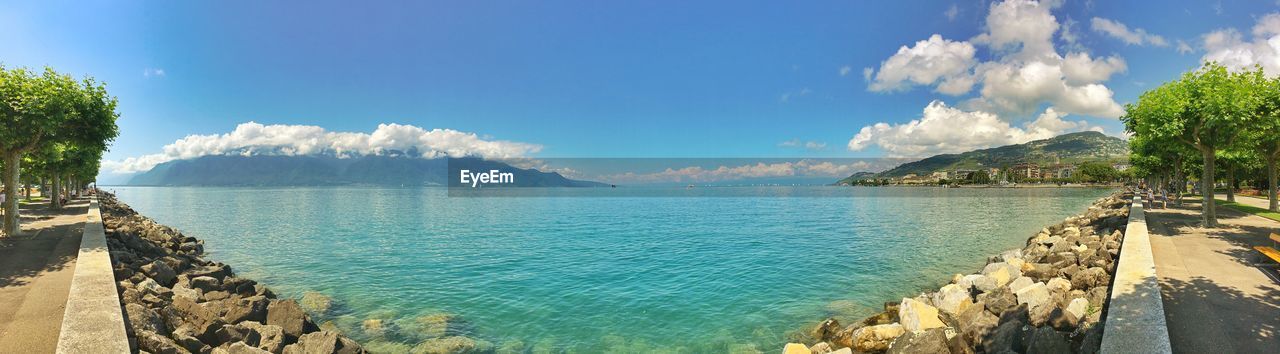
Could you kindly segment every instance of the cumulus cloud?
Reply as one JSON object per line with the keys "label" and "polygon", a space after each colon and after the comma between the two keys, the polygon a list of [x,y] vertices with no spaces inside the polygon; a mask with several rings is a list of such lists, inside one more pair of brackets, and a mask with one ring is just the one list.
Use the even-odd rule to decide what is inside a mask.
{"label": "cumulus cloud", "polygon": [[164,146],[161,153],[128,158],[118,161],[104,161],[103,169],[116,173],[128,173],[146,171],[163,162],[212,155],[281,155],[290,156],[326,154],[341,157],[388,154],[394,151],[402,152],[416,150],[424,158],[471,156],[489,158],[507,158],[520,157],[540,151],[540,145],[517,142],[485,139],[475,134],[449,129],[426,129],[411,125],[381,124],[371,133],[349,132],[331,132],[317,126],[297,125],[265,125],[254,122],[238,124],[232,132],[224,134],[190,135]]}
{"label": "cumulus cloud", "polygon": [[901,90],[913,85],[928,85],[938,82],[937,91],[945,94],[958,95],[969,91],[973,84],[973,80],[967,73],[975,63],[975,47],[968,42],[947,40],[935,34],[926,40],[916,42],[912,47],[903,46],[892,56],[883,62],[868,88],[873,91],[884,91]]}
{"label": "cumulus cloud", "polygon": [[1246,41],[1241,33],[1234,29],[1222,29],[1210,32],[1202,36],[1206,53],[1201,59],[1206,62],[1217,62],[1233,70],[1251,69],[1256,66],[1261,66],[1267,75],[1273,77],[1280,73],[1280,13],[1271,13],[1259,19],[1252,31],[1252,37],[1250,41]]}
{"label": "cumulus cloud", "polygon": [[769,163],[761,162],[731,166],[722,165],[712,168],[705,168],[701,166],[691,166],[680,168],[668,168],[659,172],[645,173],[631,172],[602,176],[601,180],[620,183],[661,183],[665,182],[684,183],[692,182],[697,183],[729,181],[753,178],[786,177],[842,177],[874,168],[873,164],[867,161],[837,162],[806,159],[800,161]]}
{"label": "cumulus cloud", "polygon": [[1067,114],[1052,107],[1048,108],[1034,120],[1018,129],[995,114],[981,111],[968,111],[948,106],[943,101],[933,101],[924,109],[921,118],[902,124],[879,123],[863,127],[848,143],[848,150],[859,151],[875,145],[879,147],[890,157],[922,157],[946,153],[956,153],[990,147],[1022,143],[1033,140],[1048,138],[1065,133],[1088,130],[1102,131],[1096,127],[1091,127],[1084,121],[1068,121],[1063,119]]}
{"label": "cumulus cloud", "polygon": [[[1012,119],[1028,118],[1047,103],[1062,112],[1112,118],[1119,117],[1123,112],[1121,105],[1114,100],[1114,94],[1103,82],[1127,69],[1124,59],[1116,56],[1093,57],[1081,49],[1063,56],[1056,51],[1053,40],[1055,33],[1061,28],[1050,10],[1058,6],[1061,2],[1039,2],[1028,0],[1009,0],[991,4],[984,32],[967,41],[951,41],[935,35],[910,47],[904,46],[882,64],[868,88],[874,91],[898,90],[913,85],[933,85],[937,92],[952,95],[964,95],[978,85],[978,96],[962,102],[966,109],[997,113]],[[984,45],[992,50],[993,59],[981,63],[974,59],[974,44]],[[1064,40],[1074,40],[1074,33],[1063,32]]]}
{"label": "cumulus cloud", "polygon": [[1180,54],[1187,54],[1192,52],[1195,50],[1185,41],[1180,39],[1176,41],[1176,51]]}
{"label": "cumulus cloud", "polygon": [[162,77],[166,75],[165,70],[160,68],[146,68],[143,72],[144,77],[150,78],[151,77]]}
{"label": "cumulus cloud", "polygon": [[823,142],[813,141],[802,141],[798,139],[793,139],[778,144],[779,147],[790,148],[802,148],[813,151],[821,150],[826,148],[827,144]]}
{"label": "cumulus cloud", "polygon": [[1163,37],[1158,35],[1147,33],[1145,29],[1137,28],[1132,29],[1120,22],[1104,18],[1094,17],[1092,20],[1092,28],[1095,32],[1099,32],[1120,40],[1129,45],[1150,45],[1164,47],[1169,45],[1168,41]]}

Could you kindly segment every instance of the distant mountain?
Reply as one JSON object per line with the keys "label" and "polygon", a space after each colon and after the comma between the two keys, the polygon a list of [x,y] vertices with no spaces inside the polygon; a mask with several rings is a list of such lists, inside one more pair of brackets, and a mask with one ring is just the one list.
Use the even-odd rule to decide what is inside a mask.
{"label": "distant mountain", "polygon": [[440,158],[430,159],[408,156],[367,156],[344,158],[325,156],[238,156],[218,155],[171,161],[157,165],[149,171],[134,176],[129,180],[128,185],[163,186],[309,186],[354,185],[403,186],[445,185],[450,184],[449,174],[456,175],[460,170],[487,171],[495,169],[515,174],[512,186],[525,187],[596,187],[609,185],[595,182],[571,180],[557,173],[517,168],[505,163],[474,158],[450,159]]}
{"label": "distant mountain", "polygon": [[1125,140],[1092,131],[1065,134],[1051,138],[1024,143],[971,151],[958,154],[943,154],[900,165],[890,170],[874,174],[857,174],[841,180],[837,184],[873,178],[883,178],[900,177],[912,173],[923,175],[938,171],[945,171],[958,169],[1003,168],[1021,163],[1036,163],[1042,165],[1058,163],[1107,162],[1123,161],[1128,159],[1128,144]]}

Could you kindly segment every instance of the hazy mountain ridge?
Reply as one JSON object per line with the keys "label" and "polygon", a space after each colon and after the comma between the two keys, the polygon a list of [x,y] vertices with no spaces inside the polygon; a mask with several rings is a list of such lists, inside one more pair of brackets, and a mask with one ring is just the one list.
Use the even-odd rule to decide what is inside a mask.
{"label": "hazy mountain ridge", "polygon": [[266,155],[257,156],[213,155],[162,163],[148,171],[135,175],[128,181],[128,185],[158,186],[325,186],[348,185],[405,186],[449,185],[448,173],[456,173],[461,167],[481,172],[496,169],[515,174],[513,187],[595,187],[608,185],[595,182],[571,180],[557,173],[517,168],[505,163],[474,158],[452,159],[452,164],[446,158],[426,159],[407,154],[399,156],[364,156],[344,158],[323,155],[303,156],[288,156]]}
{"label": "hazy mountain ridge", "polygon": [[1047,139],[1037,140],[1025,143],[982,149],[956,154],[941,154],[916,161],[902,164],[894,168],[878,173],[859,173],[841,180],[836,183],[848,182],[873,178],[885,178],[900,177],[909,174],[925,175],[937,171],[945,171],[959,169],[1004,168],[1021,163],[1035,163],[1043,166],[1056,163],[1109,162],[1126,161],[1129,153],[1127,141],[1098,132],[1088,131],[1066,134]]}

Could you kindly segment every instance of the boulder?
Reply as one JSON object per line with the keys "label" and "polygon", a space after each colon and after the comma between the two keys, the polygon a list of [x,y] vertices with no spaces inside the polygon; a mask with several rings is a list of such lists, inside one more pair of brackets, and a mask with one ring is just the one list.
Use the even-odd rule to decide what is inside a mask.
{"label": "boulder", "polygon": [[144,351],[152,353],[183,353],[187,351],[169,338],[164,335],[154,332],[144,330],[135,333],[139,351]]}
{"label": "boulder", "polygon": [[269,300],[262,296],[252,296],[227,302],[226,311],[222,317],[225,322],[230,323],[239,323],[245,321],[265,322],[269,303]]}
{"label": "boulder", "polygon": [[175,297],[185,297],[192,300],[192,301],[199,302],[204,300],[202,290],[190,288],[187,284],[174,284],[172,290]]}
{"label": "boulder", "polygon": [[286,342],[292,342],[304,334],[316,331],[318,328],[307,316],[300,306],[292,299],[271,301],[268,307],[266,325],[272,325],[279,326],[282,330],[286,337]]}
{"label": "boulder", "polygon": [[909,298],[904,298],[899,306],[899,318],[903,327],[908,331],[920,331],[935,328],[939,328],[945,326],[939,317],[937,308],[916,300]]}
{"label": "boulder", "polygon": [[1059,307],[1052,307],[1052,309],[1045,324],[1057,330],[1070,332],[1075,330],[1078,326],[1080,317],[1077,316]]}
{"label": "boulder", "polygon": [[1016,267],[1004,262],[998,262],[996,263],[991,263],[984,267],[982,274],[992,278],[996,281],[996,286],[1004,286],[1013,280],[1021,276],[1021,266]]}
{"label": "boulder", "polygon": [[161,285],[168,287],[172,287],[176,279],[176,272],[168,265],[160,260],[156,260],[151,263],[142,266],[141,270],[149,277]]}
{"label": "boulder", "polygon": [[1023,336],[1023,323],[1016,321],[1012,321],[1003,323],[997,327],[991,335],[984,337],[981,342],[984,351],[988,353],[1020,353],[1024,352]]}
{"label": "boulder", "polygon": [[975,278],[972,278],[972,284],[974,288],[981,292],[989,292],[999,287],[998,283],[996,279],[988,276],[982,275],[975,275]]}
{"label": "boulder", "polygon": [[814,354],[824,354],[833,352],[833,349],[829,343],[825,342],[820,342],[815,344],[808,349]]}
{"label": "boulder", "polygon": [[1081,289],[1087,289],[1102,285],[1110,285],[1110,276],[1105,270],[1099,267],[1092,267],[1080,271],[1074,274],[1071,278],[1071,285],[1076,288]]}
{"label": "boulder", "polygon": [[1051,328],[1047,327],[1040,327],[1034,331],[1027,346],[1027,353],[1060,354],[1071,354],[1072,350],[1070,344],[1065,336]]}
{"label": "boulder", "polygon": [[1021,277],[1011,282],[1008,286],[1009,290],[1016,293],[1017,291],[1022,289],[1033,284],[1034,282],[1031,277]]}
{"label": "boulder", "polygon": [[809,354],[812,352],[808,347],[801,343],[789,343],[784,346],[783,354]]}
{"label": "boulder", "polygon": [[216,333],[221,343],[231,343],[242,342],[254,348],[260,343],[261,337],[257,332],[247,327],[237,325],[227,324],[221,327]]}
{"label": "boulder", "polygon": [[1079,319],[1083,319],[1087,313],[1088,309],[1089,301],[1083,298],[1075,298],[1071,300],[1065,310]]}
{"label": "boulder", "polygon": [[243,327],[250,329],[258,334],[259,340],[257,347],[264,350],[275,353],[279,352],[284,348],[286,339],[281,327],[273,325],[265,325],[258,322],[249,321],[238,324]]}
{"label": "boulder", "polygon": [[410,351],[414,354],[433,354],[438,353],[442,354],[451,353],[482,352],[486,350],[487,343],[479,342],[467,337],[459,336],[450,336],[448,337],[429,339],[420,343]]}
{"label": "boulder", "polygon": [[129,303],[125,305],[125,313],[129,324],[135,333],[146,331],[154,332],[163,335],[168,335],[170,332],[161,316],[151,309],[136,303]]}
{"label": "boulder", "polygon": [[1000,287],[978,296],[980,302],[984,302],[987,309],[992,313],[998,315],[1002,314],[1017,307],[1018,303],[1016,295],[1005,287]]}
{"label": "boulder", "polygon": [[217,278],[206,276],[199,276],[190,279],[190,288],[199,289],[208,295],[208,293],[221,290],[221,281]]}
{"label": "boulder", "polygon": [[894,340],[905,333],[904,327],[899,324],[896,323],[892,324],[871,326],[860,328],[853,332],[851,338],[853,343],[849,347],[861,352],[873,352],[886,350]]}
{"label": "boulder", "polygon": [[172,328],[184,327],[189,328],[192,335],[210,346],[217,346],[221,344],[216,333],[225,323],[217,314],[187,298],[178,297],[174,299],[172,308],[174,313],[166,318]]}
{"label": "boulder", "polygon": [[948,338],[946,334],[946,330],[942,328],[935,328],[920,332],[907,332],[893,341],[888,348],[887,353],[892,354],[923,353],[950,353]]}
{"label": "boulder", "polygon": [[969,290],[955,284],[949,284],[942,287],[934,296],[933,302],[937,308],[952,314],[957,314],[972,304],[972,300]]}
{"label": "boulder", "polygon": [[1096,354],[1100,352],[1100,350],[1103,334],[1103,326],[1099,325],[1095,325],[1086,330],[1080,344],[1078,352],[1081,354]]}
{"label": "boulder", "polygon": [[332,331],[319,331],[306,334],[300,337],[296,343],[285,347],[282,353],[289,354],[352,354],[365,353],[365,350],[357,343]]}
{"label": "boulder", "polygon": [[1017,304],[1027,304],[1029,309],[1034,309],[1042,305],[1050,303],[1051,299],[1048,289],[1044,283],[1037,282],[1016,292],[1017,300]]}
{"label": "boulder", "polygon": [[959,327],[959,331],[966,339],[969,343],[978,343],[981,339],[986,337],[996,328],[999,323],[999,318],[987,311],[983,302],[979,302],[961,312],[956,318]]}
{"label": "boulder", "polygon": [[1071,282],[1065,279],[1056,277],[1049,280],[1046,285],[1051,292],[1061,292],[1065,293],[1072,290],[1072,286]]}
{"label": "boulder", "polygon": [[332,308],[332,299],[329,297],[319,292],[309,291],[302,296],[300,303],[303,309],[310,313],[321,315],[325,314]]}
{"label": "boulder", "polygon": [[820,341],[824,341],[835,337],[842,329],[839,321],[833,318],[828,318],[815,327],[811,334],[813,338]]}
{"label": "boulder", "polygon": [[194,337],[184,334],[176,333],[172,335],[173,342],[192,353],[208,353],[212,351],[213,348],[203,343],[198,339]]}

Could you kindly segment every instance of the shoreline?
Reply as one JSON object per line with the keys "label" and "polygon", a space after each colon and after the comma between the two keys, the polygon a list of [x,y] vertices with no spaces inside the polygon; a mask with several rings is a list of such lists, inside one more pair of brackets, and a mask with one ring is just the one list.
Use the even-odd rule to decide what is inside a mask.
{"label": "shoreline", "polygon": [[1097,353],[1101,346],[1104,315],[1121,243],[1128,221],[1127,192],[1119,191],[1094,201],[1086,211],[1049,226],[1027,239],[1023,247],[1010,249],[990,257],[977,274],[956,274],[939,288],[926,288],[917,296],[884,303],[884,310],[845,327],[833,317],[804,329],[804,338],[784,345],[783,353],[925,353],[1030,352]]}
{"label": "shoreline", "polygon": [[312,321],[297,300],[278,298],[269,288],[252,280],[236,276],[229,265],[204,259],[203,242],[137,213],[109,192],[97,190],[116,286],[126,320],[126,331],[131,347],[136,350],[157,353],[367,353],[360,343],[336,331],[323,329]]}

